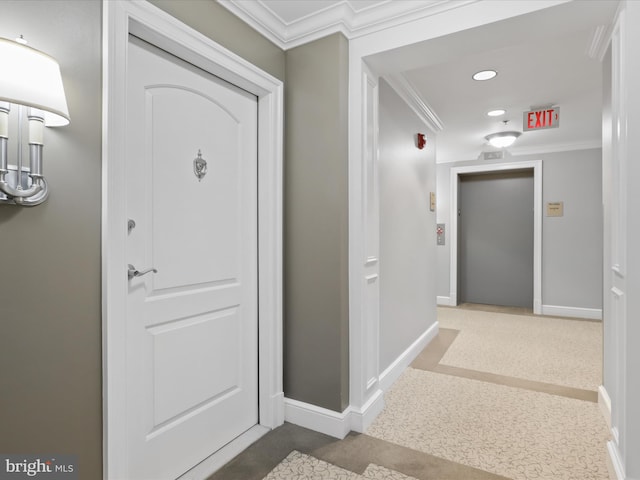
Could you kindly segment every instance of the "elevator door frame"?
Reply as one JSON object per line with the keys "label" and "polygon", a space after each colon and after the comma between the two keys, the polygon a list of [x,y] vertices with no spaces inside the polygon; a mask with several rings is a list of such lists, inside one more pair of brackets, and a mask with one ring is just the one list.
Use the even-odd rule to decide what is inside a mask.
{"label": "elevator door frame", "polygon": [[451,248],[450,257],[450,293],[449,297],[451,306],[456,306],[458,302],[458,216],[459,179],[460,175],[479,173],[497,173],[501,172],[528,169],[533,169],[534,177],[534,245],[533,286],[534,290],[533,299],[533,314],[542,314],[542,160],[489,164],[451,168],[450,203],[451,207],[450,232],[449,236]]}

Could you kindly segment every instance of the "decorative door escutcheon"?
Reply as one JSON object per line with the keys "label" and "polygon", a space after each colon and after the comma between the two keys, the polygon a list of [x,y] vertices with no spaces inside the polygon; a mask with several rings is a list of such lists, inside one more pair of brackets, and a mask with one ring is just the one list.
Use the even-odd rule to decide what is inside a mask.
{"label": "decorative door escutcheon", "polygon": [[194,168],[194,172],[199,181],[201,181],[207,173],[208,168],[207,163],[202,157],[201,151],[199,148],[197,156],[194,160],[193,163]]}

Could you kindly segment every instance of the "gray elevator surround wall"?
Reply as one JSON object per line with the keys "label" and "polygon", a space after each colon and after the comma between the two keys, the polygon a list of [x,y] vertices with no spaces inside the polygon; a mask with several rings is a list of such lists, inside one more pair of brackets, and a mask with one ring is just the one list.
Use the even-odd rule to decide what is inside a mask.
{"label": "gray elevator surround wall", "polygon": [[349,383],[348,244],[348,42],[342,34],[335,34],[286,51],[285,107],[284,276],[284,392],[286,397],[341,412],[349,405]]}
{"label": "gray elevator surround wall", "polygon": [[534,189],[533,170],[460,176],[459,201],[459,274],[460,302],[513,306],[533,308]]}

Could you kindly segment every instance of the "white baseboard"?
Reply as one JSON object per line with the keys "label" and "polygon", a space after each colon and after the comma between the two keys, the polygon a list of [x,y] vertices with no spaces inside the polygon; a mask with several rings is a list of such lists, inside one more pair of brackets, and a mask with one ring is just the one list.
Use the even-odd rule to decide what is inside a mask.
{"label": "white baseboard", "polygon": [[430,327],[411,345],[388,367],[379,375],[379,385],[382,391],[386,392],[400,376],[403,372],[427,345],[438,333],[439,329],[439,324],[437,321]]}
{"label": "white baseboard", "polygon": [[372,424],[376,417],[381,413],[384,408],[384,395],[382,390],[377,390],[361,409],[356,409],[351,406],[351,430],[361,433],[364,433],[368,427]]}
{"label": "white baseboard", "polygon": [[442,296],[437,296],[437,305],[444,306],[456,306],[455,303],[453,305],[450,297]]}
{"label": "white baseboard", "polygon": [[602,320],[602,310],[598,309],[575,307],[562,306],[546,305],[542,305],[542,314],[544,315],[568,317],[589,319]]}
{"label": "white baseboard", "polygon": [[283,424],[285,420],[284,394],[282,391],[272,395],[271,407],[272,405],[272,410],[266,414],[271,416],[270,417],[271,422],[262,422],[262,424],[268,427],[275,428]]}
{"label": "white baseboard", "polygon": [[619,450],[616,443],[612,440],[607,442],[607,466],[609,470],[610,478],[613,480],[632,480],[626,478],[624,468]]}
{"label": "white baseboard", "polygon": [[611,401],[607,391],[603,385],[598,386],[598,404],[607,424],[608,428],[611,429]]}
{"label": "white baseboard", "polygon": [[351,429],[351,422],[350,415],[353,408],[349,407],[341,413],[337,412],[293,399],[285,398],[285,421],[340,439],[342,439],[348,434]]}
{"label": "white baseboard", "polygon": [[377,390],[365,404],[362,408],[358,409],[350,406],[341,413],[292,399],[285,398],[285,421],[343,440],[350,431],[364,432],[382,410],[384,406],[384,398],[382,390]]}
{"label": "white baseboard", "polygon": [[361,408],[350,406],[342,412],[337,412],[293,399],[284,398],[284,417],[286,421],[342,440],[351,431],[364,432],[374,420],[384,407],[384,392],[389,389],[402,373],[426,346],[438,333],[438,322],[436,322],[428,329],[387,368],[379,377],[379,388]]}
{"label": "white baseboard", "polygon": [[261,425],[257,425],[252,428],[235,439],[207,458],[187,472],[180,476],[177,480],[205,480],[260,438],[271,430]]}

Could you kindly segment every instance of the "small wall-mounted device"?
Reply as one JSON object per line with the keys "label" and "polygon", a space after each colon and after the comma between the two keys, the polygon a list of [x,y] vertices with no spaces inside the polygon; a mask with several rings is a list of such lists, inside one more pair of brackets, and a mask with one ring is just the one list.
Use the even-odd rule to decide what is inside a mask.
{"label": "small wall-mounted device", "polygon": [[483,152],[482,154],[483,160],[497,160],[504,159],[504,151],[500,150],[502,151],[493,151]]}
{"label": "small wall-mounted device", "polygon": [[560,201],[555,202],[548,202],[546,205],[546,217],[562,217],[564,214],[564,202]]}
{"label": "small wall-mounted device", "polygon": [[417,147],[419,149],[423,149],[425,146],[427,142],[426,137],[426,135],[421,133],[419,133],[416,135]]}
{"label": "small wall-mounted device", "polygon": [[437,245],[445,245],[445,225],[444,223],[441,223],[437,224]]}

